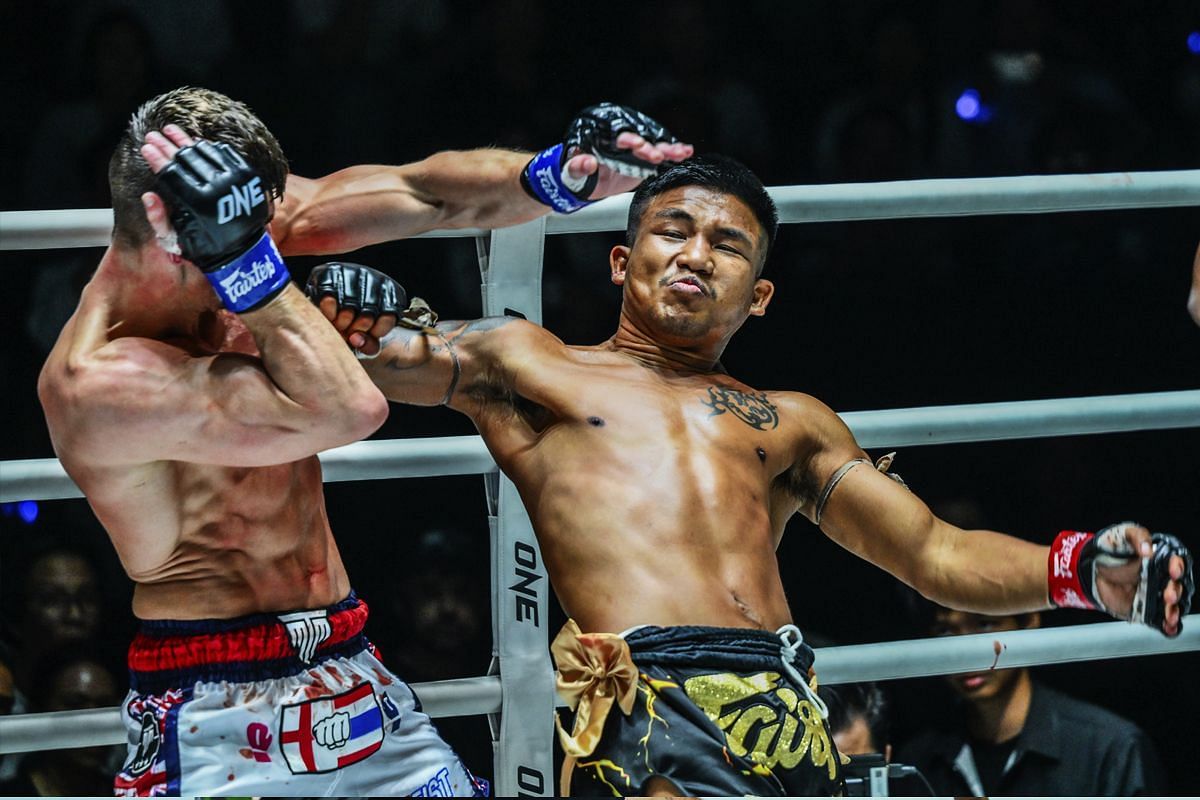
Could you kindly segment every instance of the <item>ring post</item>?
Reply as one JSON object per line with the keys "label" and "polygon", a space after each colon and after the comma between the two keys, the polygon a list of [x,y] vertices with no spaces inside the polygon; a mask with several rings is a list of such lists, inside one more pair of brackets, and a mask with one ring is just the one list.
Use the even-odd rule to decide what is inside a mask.
{"label": "ring post", "polygon": [[[513,483],[501,473],[484,476],[488,492],[492,555],[493,660],[489,673],[498,673],[502,689],[501,711],[489,719],[493,740],[496,796],[554,796],[552,740],[555,691],[548,651],[548,582],[531,522]],[[478,239],[484,314],[490,316],[518,314],[535,323],[541,322],[541,274],[545,227],[544,217],[533,222],[493,232],[488,240]]]}

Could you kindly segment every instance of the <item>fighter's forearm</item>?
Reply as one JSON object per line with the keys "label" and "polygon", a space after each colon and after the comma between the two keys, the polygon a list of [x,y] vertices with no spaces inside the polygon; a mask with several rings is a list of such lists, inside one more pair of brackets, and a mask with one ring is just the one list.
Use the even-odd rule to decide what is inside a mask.
{"label": "fighter's forearm", "polygon": [[929,538],[924,560],[926,567],[920,570],[914,587],[929,599],[948,608],[986,614],[1014,614],[1049,608],[1047,574],[1048,548],[1004,534],[985,530],[962,530],[939,520]]}
{"label": "fighter's forearm", "polygon": [[373,385],[335,329],[293,284],[262,308],[239,315],[254,336],[265,369],[274,384],[295,404],[298,418],[312,424],[314,431],[321,430],[340,445],[373,433],[387,416],[387,405],[379,390]]}
{"label": "fighter's forearm", "polygon": [[416,163],[400,166],[363,165],[351,167],[316,180],[290,176],[285,197],[272,224],[272,234],[284,254],[326,254],[346,252],[372,244],[410,237],[435,229],[478,227],[489,229],[527,222],[547,212],[548,208],[529,197],[520,185],[520,174],[530,155],[497,149],[442,152]]}

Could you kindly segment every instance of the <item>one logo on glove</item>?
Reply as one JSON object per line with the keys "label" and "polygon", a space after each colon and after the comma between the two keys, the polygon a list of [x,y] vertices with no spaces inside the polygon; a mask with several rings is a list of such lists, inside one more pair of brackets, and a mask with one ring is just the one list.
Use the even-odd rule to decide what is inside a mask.
{"label": "one logo on glove", "polygon": [[280,747],[292,774],[324,773],[340,769],[369,757],[381,747],[384,735],[382,714],[372,685],[364,682],[349,692],[331,697],[325,697],[283,707],[280,725]]}
{"label": "one logo on glove", "polygon": [[244,214],[248,216],[253,208],[265,201],[265,196],[262,190],[260,178],[256,176],[242,186],[232,186],[230,193],[220,198],[217,204],[217,224],[225,224],[231,221],[236,217]]}

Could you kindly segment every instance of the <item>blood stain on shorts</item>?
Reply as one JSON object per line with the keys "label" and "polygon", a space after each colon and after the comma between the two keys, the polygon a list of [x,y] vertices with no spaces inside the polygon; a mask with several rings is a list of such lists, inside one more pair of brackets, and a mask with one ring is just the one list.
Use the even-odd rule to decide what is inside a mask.
{"label": "blood stain on shorts", "polygon": [[385,673],[377,668],[372,668],[378,683],[385,686],[393,684],[393,679]]}
{"label": "blood stain on shorts", "polygon": [[238,752],[244,758],[249,759],[253,759],[253,751],[249,748],[240,748]]}

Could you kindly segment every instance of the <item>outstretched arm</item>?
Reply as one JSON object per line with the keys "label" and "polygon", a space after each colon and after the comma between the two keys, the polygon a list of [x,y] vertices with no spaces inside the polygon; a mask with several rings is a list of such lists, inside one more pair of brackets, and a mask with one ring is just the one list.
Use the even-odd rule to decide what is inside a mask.
{"label": "outstretched arm", "polygon": [[510,400],[517,386],[516,375],[532,360],[544,357],[561,342],[541,327],[517,318],[501,317],[436,323],[427,308],[423,317],[410,308],[403,323],[396,324],[409,302],[404,288],[386,274],[359,264],[335,262],[317,266],[311,273],[305,292],[346,341],[366,358],[362,362],[367,374],[390,401],[418,405],[448,405],[478,420],[478,412],[491,400]]}
{"label": "outstretched arm", "polygon": [[[829,493],[818,522],[823,532],[840,545],[879,566],[938,604],[955,609],[991,614],[1014,614],[1052,607],[1049,589],[1050,548],[989,530],[962,530],[936,517],[916,495],[866,462],[851,466]],[[808,464],[814,486],[826,487],[841,467],[861,454],[848,428],[829,410],[817,424],[817,447]],[[1128,617],[1140,576],[1140,559],[1134,557],[1119,564],[1097,568],[1094,592],[1113,616]],[[1178,632],[1185,563],[1182,556],[1171,555],[1168,564],[1169,579],[1161,589],[1164,608],[1163,631],[1171,636]],[[1119,533],[1128,540],[1132,554],[1149,555],[1152,546],[1150,532],[1139,526],[1130,526]],[[803,509],[812,520],[815,516],[816,499]]]}
{"label": "outstretched arm", "polygon": [[660,125],[633,110],[610,104],[587,108],[572,123],[565,142],[539,154],[490,149],[438,153],[422,161],[400,166],[367,165],[352,167],[316,180],[289,176],[284,199],[271,226],[272,234],[284,254],[323,254],[347,252],[371,244],[414,236],[434,229],[474,227],[495,228],[527,222],[552,210],[566,211],[601,198],[631,190],[664,161],[680,161],[691,155],[692,147],[678,142]]}

